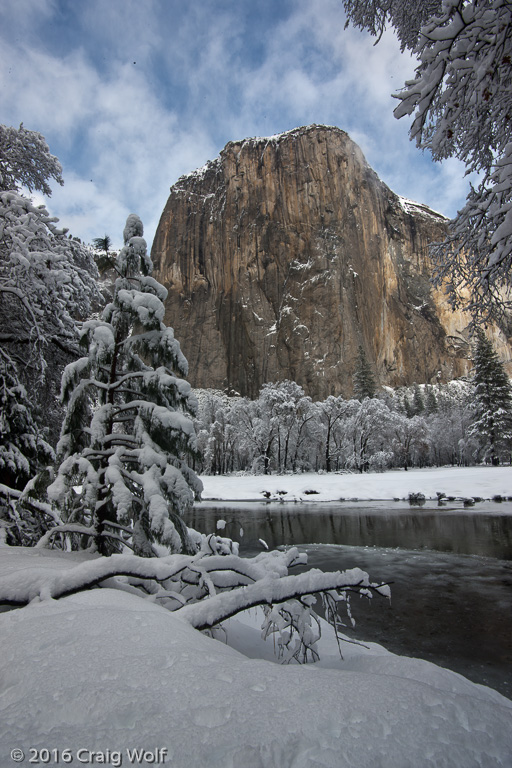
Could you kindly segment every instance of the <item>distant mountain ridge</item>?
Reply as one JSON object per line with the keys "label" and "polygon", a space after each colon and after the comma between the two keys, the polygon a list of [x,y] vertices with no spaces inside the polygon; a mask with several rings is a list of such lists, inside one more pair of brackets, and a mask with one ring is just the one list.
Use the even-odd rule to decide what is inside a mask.
{"label": "distant mountain ridge", "polygon": [[[189,379],[193,386],[232,390],[253,398],[265,381],[296,380],[314,399],[334,394],[350,395],[358,345],[362,345],[380,383],[393,386],[452,379],[469,371],[467,321],[462,313],[452,313],[443,295],[430,287],[431,266],[427,244],[444,239],[448,220],[426,206],[398,197],[376,176],[357,145],[340,128],[312,125],[271,137],[229,142],[216,159],[174,183],[155,236],[152,252],[158,279],[167,287],[166,320],[174,329],[190,365]],[[505,338],[498,341],[511,356]]]}

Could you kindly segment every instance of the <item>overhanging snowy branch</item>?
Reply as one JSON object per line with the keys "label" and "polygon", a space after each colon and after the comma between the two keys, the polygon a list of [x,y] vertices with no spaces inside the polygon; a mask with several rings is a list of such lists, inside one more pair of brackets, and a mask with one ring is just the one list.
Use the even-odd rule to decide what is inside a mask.
{"label": "overhanging snowy branch", "polygon": [[0,604],[25,605],[35,599],[57,599],[96,586],[106,579],[118,576],[123,576],[161,581],[172,578],[183,565],[180,559],[187,556],[175,555],[170,564],[166,559],[150,558],[141,558],[130,555],[114,555],[110,557],[99,557],[65,570],[57,570],[42,568],[35,568],[22,574],[14,573],[3,579],[0,589]]}
{"label": "overhanging snowy branch", "polygon": [[315,593],[334,590],[341,591],[354,591],[367,590],[388,597],[390,593],[388,585],[374,585],[369,582],[368,574],[357,568],[342,572],[326,573],[315,569],[303,574],[287,576],[279,579],[265,578],[252,585],[213,597],[191,605],[184,606],[180,611],[180,616],[197,629],[202,630],[207,629],[248,608],[260,605],[269,605]]}
{"label": "overhanging snowy branch", "polygon": [[[166,558],[144,558],[131,555],[116,555],[96,558],[65,570],[57,569],[37,568],[7,576],[0,586],[0,604],[23,606],[34,600],[56,599],[100,585],[109,579],[109,586],[118,586],[112,577],[123,577],[138,581],[156,582],[153,589],[147,590],[157,599],[169,598],[185,620],[197,629],[207,629],[249,607],[279,603],[317,592],[328,592],[344,601],[346,592],[357,592],[368,596],[374,593],[389,597],[389,587],[370,583],[368,574],[357,568],[343,572],[325,573],[315,569],[296,576],[287,576],[287,568],[298,560],[298,553],[293,548],[287,552],[263,553],[255,558],[246,559],[233,555],[173,555]],[[68,525],[70,532],[84,533],[83,526]],[[198,588],[187,593],[191,585]],[[127,584],[119,583],[121,589]]]}

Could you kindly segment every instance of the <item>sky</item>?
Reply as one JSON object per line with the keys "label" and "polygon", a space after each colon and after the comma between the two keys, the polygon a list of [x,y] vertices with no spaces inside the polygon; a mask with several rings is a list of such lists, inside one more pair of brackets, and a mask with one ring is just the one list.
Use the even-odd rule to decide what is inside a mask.
{"label": "sky", "polygon": [[397,121],[392,114],[396,102],[392,97],[414,73],[415,60],[402,53],[392,31],[386,32],[377,46],[368,34],[346,27],[342,0],[0,0],[0,123],[40,131],[62,164],[65,186],[54,184],[52,198],[43,202],[71,233],[86,242],[108,234],[119,247],[127,214],[137,213],[144,223],[146,240],[150,246],[171,187],[180,177],[216,158],[227,142],[255,136],[268,136],[313,123],[338,126],[349,133],[383,181],[397,193],[430,206],[451,218],[463,205],[468,186],[463,165],[454,159],[435,164],[409,140],[407,118]]}

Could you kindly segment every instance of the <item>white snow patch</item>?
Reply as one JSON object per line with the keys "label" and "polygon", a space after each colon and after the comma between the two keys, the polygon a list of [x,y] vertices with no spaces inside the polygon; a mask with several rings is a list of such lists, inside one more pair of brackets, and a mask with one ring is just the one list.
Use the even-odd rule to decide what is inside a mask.
{"label": "white snow patch", "polygon": [[418,214],[439,220],[447,221],[447,218],[442,214],[436,211],[435,211],[425,204],[418,203],[398,195],[398,198],[400,205],[405,212],[409,214]]}
{"label": "white snow patch", "polygon": [[[345,660],[340,660],[331,631],[325,627],[320,649],[323,661],[316,665],[301,666],[272,664],[273,645],[261,642],[260,619],[254,612],[226,623],[229,646],[201,635],[176,614],[140,597],[113,589],[96,589],[55,601],[37,603],[0,615],[3,651],[0,666],[2,680],[0,750],[6,756],[15,746],[31,756],[30,749],[69,749],[76,756],[78,748],[101,752],[119,750],[128,764],[127,749],[167,750],[165,762],[175,768],[223,768],[321,765],[326,768],[419,766],[433,768],[443,765],[458,768],[488,768],[508,765],[512,747],[511,702],[495,692],[426,662],[394,656],[372,643],[368,649],[344,645]],[[59,561],[64,568],[75,563],[61,554],[17,550],[12,558],[8,547],[0,549],[0,572],[8,572],[15,562],[21,570]],[[249,656],[264,655],[269,661]]]}
{"label": "white snow patch", "polygon": [[[275,498],[283,498],[276,493],[281,490],[287,490],[286,501],[337,501],[341,499],[382,500],[405,499],[411,493],[421,493],[430,499],[436,499],[438,491],[455,497],[477,496],[490,499],[495,495],[512,496],[512,467],[477,467],[451,467],[408,470],[394,470],[383,473],[348,474],[326,473],[309,473],[281,476],[275,475],[263,476],[202,476],[204,488],[202,495],[202,500],[264,500],[263,492],[269,492]],[[310,490],[316,491],[315,495],[305,494]]]}

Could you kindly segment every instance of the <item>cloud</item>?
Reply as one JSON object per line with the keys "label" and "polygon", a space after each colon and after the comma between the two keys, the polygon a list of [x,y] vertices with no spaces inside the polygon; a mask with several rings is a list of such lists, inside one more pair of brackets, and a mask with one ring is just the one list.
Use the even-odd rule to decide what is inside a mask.
{"label": "cloud", "polygon": [[72,5],[58,0],[4,0],[0,13],[6,23],[1,29],[0,70],[4,121],[41,131],[63,164],[66,186],[55,190],[49,206],[65,226],[86,241],[107,233],[118,245],[127,213],[137,212],[144,221],[149,242],[152,238],[172,183],[217,155],[227,141],[257,135],[268,135],[313,122],[339,125],[359,143],[370,163],[393,190],[451,213],[462,204],[467,183],[456,161],[435,166],[408,141],[408,123],[394,120],[392,95],[414,71],[414,60],[401,53],[393,34],[387,32],[376,47],[372,38],[351,28],[345,30],[341,0],[302,0],[277,3],[260,0],[258,7],[229,0],[203,0],[200,4],[166,0],[90,0]]}
{"label": "cloud", "polygon": [[0,23],[2,31],[2,37],[6,40],[21,38],[30,43],[34,42],[36,38],[35,32],[41,23],[50,19],[54,16],[57,4],[56,0],[3,0],[0,4]]}
{"label": "cloud", "polygon": [[282,127],[290,128],[305,122],[318,122],[337,125],[366,139],[368,148],[389,145],[387,134],[395,136],[395,144],[408,142],[406,126],[401,131],[392,114],[394,103],[391,94],[413,70],[412,60],[406,55],[400,54],[398,42],[392,34],[386,33],[377,47],[371,38],[352,29],[344,30],[344,17],[340,3],[329,0],[313,0],[299,3],[297,9],[289,18],[272,29],[268,36],[263,60],[258,68],[243,68],[238,74],[236,82],[242,95],[242,112],[238,121],[245,125],[258,122],[258,115],[269,116]]}
{"label": "cloud", "polygon": [[[55,57],[40,50],[32,49],[23,44],[15,46],[4,41],[0,51],[0,68],[3,73],[9,72],[2,80],[2,103],[4,114],[15,114],[29,127],[58,136],[60,141],[65,141],[78,126],[90,119],[92,109],[90,99],[99,83],[98,77],[84,62],[83,54],[79,51],[61,59]],[[37,125],[29,124],[37,121]]]}
{"label": "cloud", "polygon": [[3,57],[12,57],[17,61],[15,74],[4,91],[4,107],[15,116],[13,125],[23,119],[27,127],[44,132],[52,151],[59,145],[58,154],[63,164],[65,187],[55,189],[48,206],[73,233],[87,241],[107,231],[118,244],[126,216],[133,211],[139,212],[146,224],[149,240],[153,235],[171,182],[196,167],[197,157],[204,163],[216,150],[206,132],[182,124],[177,114],[162,107],[158,95],[152,89],[145,74],[134,69],[132,65],[118,62],[110,67],[109,75],[100,76],[82,49],[62,58],[22,47],[21,53],[3,48]]}

